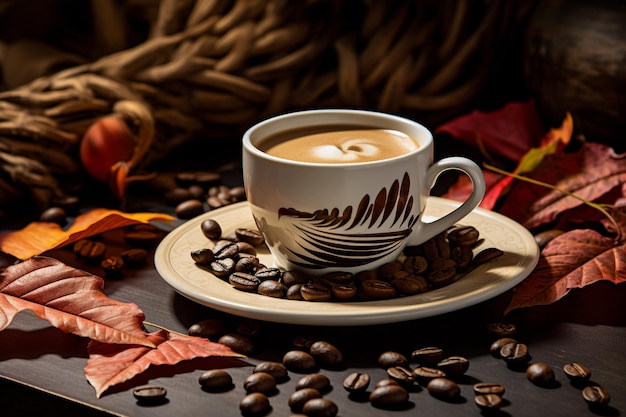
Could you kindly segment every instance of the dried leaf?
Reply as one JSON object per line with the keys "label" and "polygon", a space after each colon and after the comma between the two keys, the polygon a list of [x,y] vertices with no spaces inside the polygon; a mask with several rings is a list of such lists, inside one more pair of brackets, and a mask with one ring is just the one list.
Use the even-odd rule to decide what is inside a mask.
{"label": "dried leaf", "polygon": [[33,222],[20,230],[0,234],[0,250],[23,260],[41,254],[50,250],[62,247],[82,239],[102,233],[106,231],[138,223],[147,223],[151,221],[170,221],[175,218],[166,214],[154,213],[127,213],[115,210],[103,209],[95,209],[76,217],[72,225],[65,231],[57,223]]}
{"label": "dried leaf", "polygon": [[[608,281],[618,284],[626,281],[626,246],[623,242],[617,245],[613,238],[606,237],[595,231],[586,229],[577,229],[565,233],[551,241],[543,250],[538,264],[533,273],[514,289],[513,296],[504,314],[518,308],[539,305],[545,305],[555,302],[567,294],[572,288],[581,288],[599,281]],[[622,228],[626,227],[623,223]]]}
{"label": "dried leaf", "polygon": [[481,145],[489,152],[506,158],[513,161],[520,160],[529,149],[538,144],[538,139],[544,134],[544,127],[537,113],[535,105],[531,100],[527,102],[512,102],[495,111],[487,112],[475,111],[467,115],[456,118],[436,129],[436,133],[447,133],[474,146]]}
{"label": "dried leaf", "polygon": [[581,200],[568,195],[563,190],[573,194],[585,200],[593,202],[626,181],[626,154],[616,155],[611,148],[599,143],[584,143],[582,147],[578,152],[547,155],[538,166],[533,169],[527,176],[558,188],[554,190],[524,181],[516,181],[500,210],[501,213],[521,223],[527,228],[532,229],[555,220],[559,214],[584,204]]}
{"label": "dried leaf", "polygon": [[88,347],[90,356],[84,370],[86,378],[96,391],[96,395],[100,397],[108,388],[126,381],[143,372],[153,365],[174,365],[182,361],[217,356],[223,356],[245,358],[224,345],[212,342],[205,338],[184,335],[160,330],[147,336],[157,348],[148,348],[144,346],[125,346],[108,344],[91,341]]}
{"label": "dried leaf", "polygon": [[144,313],[134,304],[124,303],[110,299],[101,292],[104,284],[102,279],[83,271],[70,267],[55,259],[46,257],[36,257],[0,270],[0,330],[6,329],[17,313],[28,309],[38,317],[48,321],[51,325],[69,333],[108,343],[133,344],[143,344],[152,347],[152,342],[146,338],[142,328]]}

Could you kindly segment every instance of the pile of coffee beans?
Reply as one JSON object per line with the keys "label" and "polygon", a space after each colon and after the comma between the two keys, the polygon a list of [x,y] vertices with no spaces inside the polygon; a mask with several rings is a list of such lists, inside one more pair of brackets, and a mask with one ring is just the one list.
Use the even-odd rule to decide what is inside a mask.
{"label": "pile of coffee beans", "polygon": [[200,226],[203,234],[215,243],[213,248],[200,248],[192,251],[190,255],[197,265],[206,268],[216,276],[225,279],[236,289],[247,292],[253,292],[270,297],[312,301],[359,301],[382,300],[419,294],[435,288],[443,287],[457,280],[473,268],[501,256],[503,251],[496,248],[484,249],[474,256],[473,249],[482,242],[477,229],[471,226],[455,226],[420,245],[406,247],[401,257],[374,270],[365,270],[355,274],[347,272],[333,272],[318,276],[310,276],[300,270],[285,271],[262,264],[258,257],[256,248],[264,244],[263,236],[256,230],[238,227],[230,237],[222,237],[222,229],[218,222],[212,219],[205,219]]}

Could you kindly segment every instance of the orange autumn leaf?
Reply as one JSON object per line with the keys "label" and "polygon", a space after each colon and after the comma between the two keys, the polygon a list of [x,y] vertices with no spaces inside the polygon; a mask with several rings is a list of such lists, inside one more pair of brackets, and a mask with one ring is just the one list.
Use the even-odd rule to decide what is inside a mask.
{"label": "orange autumn leaf", "polygon": [[89,356],[84,372],[87,379],[96,391],[98,398],[110,387],[125,382],[147,370],[150,366],[165,365],[174,365],[182,361],[215,356],[245,358],[245,356],[234,352],[225,345],[213,342],[205,338],[184,335],[164,330],[148,334],[150,340],[157,348],[150,348],[143,346],[122,346],[91,341],[88,346]]}
{"label": "orange autumn leaf", "polygon": [[12,265],[0,270],[0,332],[9,325],[17,313],[28,310],[60,330],[80,336],[108,343],[133,344],[143,344],[149,346],[153,344],[144,334],[142,326],[144,315],[137,305],[109,299],[102,291],[104,284],[102,279],[87,272],[70,267],[55,259],[47,257],[34,257],[26,261]]}
{"label": "orange autumn leaf", "polygon": [[33,222],[20,230],[0,234],[0,250],[23,260],[43,253],[47,251],[65,246],[85,238],[118,228],[139,223],[147,223],[151,221],[170,221],[175,218],[166,214],[154,213],[127,213],[116,210],[104,209],[94,209],[76,217],[74,222],[67,230],[63,230],[58,224],[45,222]]}

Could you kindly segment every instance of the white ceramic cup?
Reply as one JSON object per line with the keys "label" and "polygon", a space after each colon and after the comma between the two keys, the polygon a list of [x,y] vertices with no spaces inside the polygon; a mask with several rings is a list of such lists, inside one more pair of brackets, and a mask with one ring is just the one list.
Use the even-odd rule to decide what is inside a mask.
{"label": "white ceramic cup", "polygon": [[[485,182],[480,168],[472,161],[463,157],[449,157],[433,163],[433,136],[429,130],[415,121],[388,114],[370,111],[334,109],[300,111],[277,116],[256,124],[243,134],[243,179],[247,198],[258,229],[263,235],[277,266],[286,269],[300,269],[314,276],[335,271],[356,272],[375,268],[398,257],[406,246],[421,244],[458,222],[478,205],[484,196]],[[420,148],[397,157],[370,162],[346,164],[307,163],[274,157],[260,150],[257,146],[262,140],[279,132],[305,127],[343,124],[395,130],[405,133],[418,141]],[[459,170],[468,175],[473,184],[473,192],[466,201],[449,214],[430,222],[423,222],[421,217],[431,190],[439,174],[450,169]]]}

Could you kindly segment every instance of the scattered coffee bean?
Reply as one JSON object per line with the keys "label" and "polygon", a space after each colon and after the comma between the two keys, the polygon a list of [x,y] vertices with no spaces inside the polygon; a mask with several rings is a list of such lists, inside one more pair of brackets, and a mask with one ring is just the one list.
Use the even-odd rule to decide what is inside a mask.
{"label": "scattered coffee bean", "polygon": [[611,397],[608,391],[603,387],[598,385],[586,386],[582,391],[582,396],[589,406],[593,407],[606,406],[610,401]]}
{"label": "scattered coffee bean", "polygon": [[218,277],[227,277],[235,271],[235,263],[233,259],[228,258],[224,259],[217,259],[212,262],[209,267],[212,273]]}
{"label": "scattered coffee bean", "polygon": [[486,248],[477,254],[474,258],[473,262],[474,266],[478,266],[484,264],[493,260],[503,255],[505,253],[501,250],[496,248]]}
{"label": "scattered coffee bean", "polygon": [[122,252],[120,256],[121,256],[127,266],[131,267],[140,265],[146,262],[148,256],[148,252],[144,249],[140,248],[132,248]]}
{"label": "scattered coffee bean", "polygon": [[313,398],[308,401],[303,405],[302,410],[303,414],[309,417],[335,417],[338,413],[338,408],[336,404],[332,401],[328,399],[322,398]]}
{"label": "scattered coffee bean", "polygon": [[389,385],[399,385],[399,384],[396,380],[389,378],[385,378],[380,380],[375,384],[375,388],[382,387]]}
{"label": "scattered coffee bean", "polygon": [[304,376],[297,381],[295,389],[298,390],[305,388],[313,388],[322,393],[323,393],[330,389],[331,384],[330,380],[326,375],[319,373],[311,373]]}
{"label": "scattered coffee bean", "polygon": [[476,395],[480,395],[495,394],[493,395],[503,396],[505,392],[505,387],[501,384],[486,382],[481,382],[473,385],[473,390]]}
{"label": "scattered coffee bean", "polygon": [[313,388],[304,388],[294,392],[289,398],[288,404],[292,411],[297,412],[301,412],[303,407],[305,403],[312,399],[317,398],[321,398],[322,394],[317,390]]}
{"label": "scattered coffee bean", "polygon": [[276,390],[276,381],[274,377],[270,374],[266,372],[254,372],[245,379],[243,386],[247,393],[256,392],[260,392],[265,394],[269,394]]}
{"label": "scattered coffee bean", "polygon": [[351,393],[361,393],[366,391],[369,385],[370,381],[370,376],[366,373],[355,372],[350,374],[345,378],[343,382],[343,386],[345,390]]}
{"label": "scattered coffee bean", "polygon": [[477,229],[472,226],[467,226],[457,225],[451,229],[447,233],[447,237],[451,245],[471,247],[477,243],[479,239],[479,233]]}
{"label": "scattered coffee bean", "polygon": [[261,283],[260,279],[254,275],[242,272],[235,272],[229,275],[229,283],[235,288],[242,291],[249,292],[256,292],[259,287]]}
{"label": "scattered coffee bean", "polygon": [[591,376],[591,371],[588,367],[584,365],[579,363],[574,362],[563,365],[563,370],[566,376],[573,382],[580,383],[585,382],[589,380]]}
{"label": "scattered coffee bean", "polygon": [[133,395],[137,401],[141,404],[146,405],[153,405],[165,402],[167,391],[166,389],[160,386],[152,385],[143,385],[133,389]]}
{"label": "scattered coffee bean", "polygon": [[413,372],[415,374],[418,381],[423,384],[427,384],[431,380],[435,378],[443,378],[447,376],[445,372],[437,368],[434,368],[421,366],[414,369]]}
{"label": "scattered coffee bean", "polygon": [[362,282],[360,288],[362,293],[367,299],[374,300],[382,300],[389,299],[393,298],[396,294],[396,289],[388,282],[380,280],[367,280]]}
{"label": "scattered coffee bean", "polygon": [[505,338],[501,338],[493,342],[490,347],[490,352],[493,356],[501,359],[502,358],[501,353],[500,353],[503,346],[509,343],[518,343],[517,340],[507,337]]}
{"label": "scattered coffee bean", "polygon": [[389,384],[390,385],[379,386],[373,389],[369,396],[369,400],[372,405],[378,408],[388,409],[389,408],[396,408],[407,403],[409,399],[409,394],[406,389],[399,385]]}
{"label": "scattered coffee bean", "polygon": [[110,278],[118,278],[121,276],[125,266],[124,262],[121,256],[109,256],[101,261],[100,265],[106,276]]}
{"label": "scattered coffee bean", "polygon": [[222,234],[222,230],[221,226],[218,222],[213,219],[207,219],[202,221],[200,226],[202,231],[203,235],[209,239],[214,240],[220,238]]}
{"label": "scattered coffee bean", "polygon": [[427,387],[428,392],[433,396],[442,399],[447,400],[451,400],[457,398],[460,394],[460,389],[459,385],[455,382],[451,380],[446,378],[439,377],[433,379],[428,382]]}
{"label": "scattered coffee bean", "polygon": [[534,238],[538,246],[542,249],[551,241],[555,238],[564,233],[564,230],[559,230],[554,229],[541,232],[535,235]]}
{"label": "scattered coffee bean", "polygon": [[287,368],[281,363],[272,361],[265,361],[257,364],[253,370],[254,373],[259,372],[264,372],[269,374],[273,376],[276,382],[282,382],[286,381],[289,377]]}
{"label": "scattered coffee bean", "polygon": [[229,347],[235,352],[245,355],[248,355],[254,351],[254,342],[247,336],[236,333],[229,333],[224,335],[219,338],[218,343],[224,344]]}
{"label": "scattered coffee bean", "polygon": [[288,370],[296,372],[305,373],[309,373],[314,372],[317,368],[317,364],[315,360],[312,355],[307,352],[299,350],[293,350],[286,353],[283,357],[282,362]]}
{"label": "scattered coffee bean", "polygon": [[489,323],[487,326],[487,331],[491,334],[497,337],[502,338],[508,337],[510,338],[514,336],[517,332],[517,328],[515,324],[507,323],[503,323],[497,322],[495,323]]}
{"label": "scattered coffee bean", "polygon": [[285,296],[287,289],[282,283],[276,280],[265,280],[260,283],[257,288],[258,293],[262,295],[271,297],[276,298],[282,298]]}
{"label": "scattered coffee bean", "polygon": [[188,328],[188,333],[190,336],[194,336],[207,338],[211,338],[222,335],[226,332],[227,328],[226,322],[221,319],[207,319],[194,324]]}
{"label": "scattered coffee bean", "polygon": [[399,367],[408,368],[409,362],[407,358],[403,354],[393,351],[388,351],[382,353],[378,358],[377,364],[381,367],[387,369],[393,367]]}
{"label": "scattered coffee bean", "polygon": [[502,406],[503,401],[500,395],[493,394],[480,394],[475,396],[474,401],[479,408],[484,411],[495,411],[499,410]]}
{"label": "scattered coffee bean", "polygon": [[233,383],[231,375],[227,371],[220,369],[211,369],[213,370],[208,370],[202,373],[199,378],[199,384],[205,389],[211,391],[223,391],[233,387]]}
{"label": "scattered coffee bean", "polygon": [[176,216],[181,219],[190,219],[199,215],[204,212],[203,202],[197,199],[190,199],[184,201],[180,203],[176,206],[174,211]]}
{"label": "scattered coffee bean", "polygon": [[42,212],[39,218],[40,221],[44,222],[48,222],[55,223],[60,225],[64,225],[67,220],[67,216],[66,212],[63,208],[59,207],[50,207]]}
{"label": "scattered coffee bean", "polygon": [[88,263],[93,263],[98,264],[102,259],[106,251],[106,245],[103,243],[98,241],[94,241],[83,239],[76,242],[73,247],[74,252]]}
{"label": "scattered coffee bean", "polygon": [[444,359],[437,364],[437,367],[448,375],[451,376],[458,376],[464,374],[468,370],[470,362],[467,358],[459,356],[451,356]]}
{"label": "scattered coffee bean", "polygon": [[301,270],[289,270],[282,273],[281,281],[285,286],[290,287],[296,284],[305,284],[309,279],[305,273]]}
{"label": "scattered coffee bean", "polygon": [[326,301],[331,299],[332,294],[331,290],[327,287],[323,285],[314,283],[307,283],[302,286],[300,290],[303,299],[309,301]]}
{"label": "scattered coffee bean", "polygon": [[415,373],[411,369],[398,366],[394,366],[387,369],[387,373],[390,378],[394,380],[403,385],[410,385],[415,383],[417,377]]}
{"label": "scattered coffee bean", "polygon": [[344,361],[344,357],[340,350],[330,343],[323,341],[317,341],[311,345],[309,352],[316,361],[319,366],[326,369],[334,369],[342,365]]}
{"label": "scattered coffee bean", "polygon": [[238,240],[249,243],[253,246],[259,246],[264,243],[264,239],[262,234],[257,230],[250,229],[246,228],[238,228],[235,230],[235,234]]}
{"label": "scattered coffee bean", "polygon": [[215,260],[215,256],[212,250],[208,248],[200,248],[202,249],[193,250],[191,253],[191,257],[193,261],[200,265],[208,266]]}
{"label": "scattered coffee bean", "polygon": [[526,345],[522,343],[511,342],[503,345],[500,350],[500,355],[507,363],[514,364],[518,364],[527,361],[528,357],[528,349]]}
{"label": "scattered coffee bean", "polygon": [[413,351],[411,354],[411,359],[419,364],[428,366],[437,364],[444,357],[444,353],[443,349],[436,347],[425,347]]}
{"label": "scattered coffee bean", "polygon": [[169,205],[177,205],[185,201],[193,198],[191,193],[188,188],[179,187],[175,187],[164,194],[165,199]]}
{"label": "scattered coffee bean", "polygon": [[240,402],[239,406],[241,413],[245,416],[256,416],[264,414],[268,411],[270,407],[270,403],[268,398],[265,394],[258,392],[254,392],[246,395]]}
{"label": "scattered coffee bean", "polygon": [[539,363],[534,363],[528,366],[526,370],[526,375],[529,380],[535,384],[539,386],[549,386],[555,382],[555,374],[552,368],[548,364],[537,362]]}

